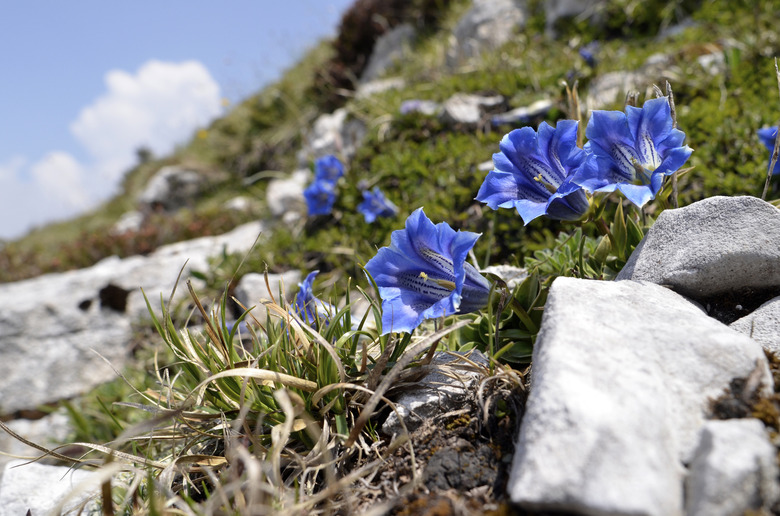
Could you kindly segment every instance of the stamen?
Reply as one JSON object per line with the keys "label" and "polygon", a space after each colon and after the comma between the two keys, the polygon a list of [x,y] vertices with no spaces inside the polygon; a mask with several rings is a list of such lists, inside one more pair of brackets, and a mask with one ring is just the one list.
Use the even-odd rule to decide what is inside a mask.
{"label": "stamen", "polygon": [[534,181],[538,182],[543,186],[552,194],[556,193],[557,189],[556,187],[549,183],[545,181],[544,180],[541,173],[539,175],[534,177]]}
{"label": "stamen", "polygon": [[652,175],[651,171],[648,171],[643,165],[639,163],[637,159],[632,157],[631,159],[631,163],[633,167],[636,172],[636,178],[638,179],[639,183],[645,185],[650,184]]}
{"label": "stamen", "polygon": [[433,281],[441,286],[446,288],[452,291],[453,290],[455,289],[455,283],[451,281],[447,280],[437,279]]}
{"label": "stamen", "polygon": [[[455,284],[453,281],[442,279],[433,279],[432,282],[438,285],[448,289],[451,291],[455,289]],[[422,278],[423,282],[427,282],[430,278],[425,272],[421,271],[419,274],[419,278]]]}

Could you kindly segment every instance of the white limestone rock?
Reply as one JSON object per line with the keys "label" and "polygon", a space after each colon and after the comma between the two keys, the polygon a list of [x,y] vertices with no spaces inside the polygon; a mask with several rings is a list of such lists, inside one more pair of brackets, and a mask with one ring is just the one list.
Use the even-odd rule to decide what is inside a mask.
{"label": "white limestone rock", "polygon": [[366,82],[375,80],[385,73],[385,71],[411,53],[411,45],[416,35],[416,30],[409,23],[404,23],[393,28],[381,35],[376,41],[370,57],[366,66],[361,76],[361,81]]}
{"label": "white limestone rock", "polygon": [[468,59],[477,57],[484,51],[494,49],[508,42],[516,33],[524,27],[528,16],[527,11],[527,2],[523,0],[474,0],[472,8],[459,20],[450,39],[450,47],[447,54],[447,65],[455,66]]}
{"label": "white limestone rock", "polygon": [[199,194],[205,183],[205,178],[198,172],[179,166],[173,165],[161,168],[150,180],[140,195],[139,202],[146,211],[155,209],[158,205],[167,211],[173,211],[189,205],[194,201],[194,197]]}
{"label": "white limestone rock", "polygon": [[[33,516],[52,514],[65,499],[69,497],[62,510],[55,514],[74,516],[78,514],[90,514],[98,510],[97,504],[89,499],[96,497],[99,492],[99,484],[97,483],[78,493],[74,493],[82,482],[88,482],[95,472],[81,469],[73,469],[63,466],[55,466],[16,460],[7,464],[0,479],[0,516],[23,516],[29,512]],[[79,511],[82,506],[88,510]]]}
{"label": "white limestone rock", "polygon": [[[230,232],[219,236],[205,237],[164,246],[147,256],[135,256],[122,259],[111,257],[85,269],[49,274],[18,282],[0,284],[0,349],[4,352],[0,366],[0,415],[78,395],[102,383],[117,378],[114,368],[121,369],[126,362],[134,322],[150,318],[141,288],[146,293],[153,308],[160,318],[160,295],[167,303],[180,272],[185,279],[193,269],[206,270],[209,257],[223,252],[247,252],[264,229],[260,222],[253,222],[236,228]],[[183,282],[177,288],[173,304],[190,301],[186,286]]]}
{"label": "white limestone rock", "polygon": [[552,33],[555,25],[561,18],[583,18],[592,19],[598,15],[601,6],[606,3],[605,0],[545,0],[544,5],[546,28],[548,32]]}
{"label": "white limestone rock", "polygon": [[504,264],[500,265],[489,266],[479,271],[482,273],[487,273],[494,274],[506,282],[509,289],[511,291],[528,277],[528,271],[524,268]]}
{"label": "white limestone rock", "polygon": [[[419,427],[426,418],[460,408],[462,400],[485,373],[475,368],[470,363],[486,367],[489,362],[486,356],[476,349],[465,355],[467,360],[461,359],[458,354],[437,352],[430,365],[434,370],[416,383],[414,388],[403,393],[396,401],[396,407],[407,428],[410,432]],[[389,436],[402,433],[402,427],[396,412],[391,412],[381,427],[382,433]]]}
{"label": "white limestone rock", "polygon": [[142,226],[145,218],[144,214],[137,210],[133,210],[123,214],[110,230],[113,235],[121,235],[127,233],[137,232]]}
{"label": "white limestone rock", "polygon": [[522,106],[500,114],[494,115],[491,119],[492,125],[517,124],[527,122],[536,117],[544,115],[554,106],[554,102],[549,99],[543,99],[534,102],[527,106]]}
{"label": "white limestone rock", "polygon": [[732,419],[721,421],[708,421],[702,430],[701,438],[686,481],[686,515],[691,516],[728,516],[745,514],[749,511],[758,511],[763,508],[767,514],[778,497],[778,471],[775,448],[770,441],[764,426],[758,419]]}
{"label": "white limestone rock", "polygon": [[777,297],[763,304],[748,315],[730,324],[731,328],[749,336],[761,344],[767,350],[776,353],[780,353],[780,297]]}
{"label": "white limestone rock", "polygon": [[329,154],[335,155],[344,160],[349,160],[354,154],[364,138],[367,130],[365,124],[360,120],[350,116],[347,108],[339,108],[332,113],[320,115],[314,122],[310,131],[304,135],[304,144],[297,156],[300,166],[306,166],[309,162]]}
{"label": "white limestone rock", "polygon": [[532,386],[516,447],[508,489],[512,501],[526,508],[570,511],[580,514],[621,514],[674,516],[683,514],[684,463],[690,460],[698,442],[698,434],[708,414],[711,399],[718,397],[735,377],[747,377],[758,363],[765,386],[772,385],[764,353],[756,342],[704,314],[698,306],[670,290],[652,283],[631,281],[609,282],[559,277],[551,287],[541,327],[533,353]]}
{"label": "white limestone rock", "polygon": [[504,101],[503,96],[486,96],[460,93],[452,96],[444,102],[442,112],[440,116],[445,123],[474,125],[479,123],[482,119],[486,111],[486,108],[490,108],[501,105]]}
{"label": "white limestone rock", "polygon": [[287,212],[306,213],[306,203],[304,195],[304,191],[308,184],[312,176],[311,172],[307,169],[300,169],[293,172],[289,177],[270,180],[266,190],[266,199],[267,205],[273,217],[283,217]]}
{"label": "white limestone rock", "polygon": [[401,77],[389,77],[389,78],[373,80],[368,82],[361,83],[354,94],[357,99],[362,99],[367,98],[382,92],[404,88],[406,85],[406,81]]}
{"label": "white limestone rock", "polygon": [[256,273],[245,274],[239,281],[235,289],[235,297],[247,308],[254,306],[252,316],[265,325],[267,312],[266,307],[262,304],[262,300],[270,300],[273,293],[273,298],[279,300],[280,286],[285,295],[285,301],[292,302],[298,290],[297,286],[301,279],[301,273],[297,270],[293,270],[280,274],[268,274],[268,282],[273,292],[268,291],[264,274]]}
{"label": "white limestone rock", "polygon": [[744,288],[761,288],[780,287],[780,210],[766,202],[754,197],[731,197],[715,196],[678,209],[664,210],[617,277],[618,280],[644,280],[668,286],[680,293],[695,300]]}
{"label": "white limestone rock", "polygon": [[[6,422],[7,426],[14,432],[29,441],[51,449],[66,442],[73,430],[69,417],[64,408],[38,419],[17,419]],[[0,450],[7,455],[0,454],[0,471],[3,465],[17,458],[34,458],[41,455],[41,451],[25,444],[0,429]]]}

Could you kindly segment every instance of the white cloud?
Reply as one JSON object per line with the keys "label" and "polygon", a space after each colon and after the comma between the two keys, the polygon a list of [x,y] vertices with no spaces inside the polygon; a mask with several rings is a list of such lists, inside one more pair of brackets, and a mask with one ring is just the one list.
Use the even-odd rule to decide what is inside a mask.
{"label": "white cloud", "polygon": [[29,171],[33,182],[43,197],[42,201],[53,204],[61,210],[67,212],[77,211],[89,205],[91,201],[88,190],[85,186],[85,169],[72,156],[65,152],[55,151],[49,153],[31,166]]}
{"label": "white cloud", "polygon": [[0,238],[15,238],[36,225],[72,215],[92,206],[94,202],[86,185],[85,168],[66,152],[55,151],[49,153],[37,162],[29,164],[25,158],[17,156],[0,165],[0,190],[3,201],[0,205]]}
{"label": "white cloud", "polygon": [[220,88],[203,65],[196,61],[169,63],[152,60],[141,66],[135,75],[115,69],[105,74],[107,92],[84,108],[70,127],[71,133],[93,159],[82,164],[67,152],[53,151],[31,164],[23,156],[15,156],[0,164],[0,238],[18,237],[32,226],[74,215],[90,208],[113,193],[121,176],[137,161],[136,150],[144,145],[158,155],[164,155],[172,151],[175,145],[186,141],[198,127],[204,126],[221,113]]}
{"label": "white cloud", "polygon": [[188,61],[180,63],[169,63],[153,60],[144,64],[135,75],[119,70],[113,70],[107,73],[105,79],[108,92],[83,109],[70,127],[72,133],[94,158],[97,172],[116,180],[136,161],[135,151],[142,146],[150,148],[155,154],[162,155],[173,151],[174,145],[189,138],[195,128],[205,125],[221,112],[220,89],[205,67],[197,61]]}

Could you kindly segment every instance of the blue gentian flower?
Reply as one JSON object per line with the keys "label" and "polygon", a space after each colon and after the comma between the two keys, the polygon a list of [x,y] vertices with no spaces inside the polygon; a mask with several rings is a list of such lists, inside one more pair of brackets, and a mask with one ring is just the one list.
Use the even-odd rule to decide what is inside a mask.
{"label": "blue gentian flower", "polygon": [[304,196],[307,203],[308,211],[308,215],[326,215],[331,213],[336,198],[335,187],[334,183],[326,180],[315,180],[311,185],[304,190]]}
{"label": "blue gentian flower", "polygon": [[312,271],[307,276],[302,283],[298,284],[300,290],[296,295],[293,305],[295,311],[307,324],[312,325],[319,322],[327,324],[327,321],[336,314],[337,310],[334,306],[314,296],[312,288],[313,282],[319,271]]}
{"label": "blue gentian flower", "polygon": [[334,183],[341,177],[344,175],[344,168],[341,162],[334,155],[327,155],[321,158],[320,158],[315,161],[315,181],[326,181]]}
{"label": "blue gentian flower", "polygon": [[476,311],[487,305],[491,286],[465,258],[480,235],[472,232],[455,231],[445,223],[433,224],[420,207],[407,218],[405,229],[394,231],[391,236],[391,245],[380,249],[375,257],[368,262],[365,268],[377,284],[382,302],[382,318],[383,334],[394,332],[411,332],[426,319],[459,313]]}
{"label": "blue gentian flower", "polygon": [[588,197],[580,186],[571,179],[585,159],[585,152],[576,146],[578,122],[573,120],[561,120],[555,128],[545,122],[541,123],[537,132],[528,126],[514,130],[504,136],[500,143],[501,152],[493,155],[494,169],[489,172],[475,199],[487,204],[491,209],[516,207],[525,224],[542,215],[559,220],[580,220],[589,208]]}
{"label": "blue gentian flower", "polygon": [[[771,158],[774,151],[775,142],[777,134],[777,126],[767,128],[759,129],[757,133],[761,141],[768,150],[770,154],[769,159],[771,165]],[[772,175],[780,173],[780,158],[772,171]]]}
{"label": "blue gentian flower", "polygon": [[357,206],[358,211],[364,215],[365,223],[371,223],[375,221],[377,217],[391,217],[397,214],[398,209],[392,202],[388,200],[378,187],[374,187],[373,191],[364,190],[363,195],[364,201]]}
{"label": "blue gentian flower", "polygon": [[591,192],[610,192],[618,190],[632,203],[640,207],[655,197],[662,185],[663,178],[674,173],[686,162],[693,150],[683,144],[686,134],[673,127],[669,102],[665,96],[646,101],[641,109],[627,105],[625,113],[618,111],[593,111],[586,130],[588,141],[584,150],[590,154],[574,180]]}
{"label": "blue gentian flower", "polygon": [[594,68],[598,62],[595,56],[599,46],[598,42],[592,41],[586,45],[579,48],[578,53],[589,67]]}

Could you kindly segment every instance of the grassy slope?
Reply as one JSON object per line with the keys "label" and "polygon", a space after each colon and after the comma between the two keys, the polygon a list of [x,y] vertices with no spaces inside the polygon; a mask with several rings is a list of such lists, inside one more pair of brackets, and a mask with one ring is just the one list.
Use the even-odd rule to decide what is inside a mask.
{"label": "grassy slope", "polygon": [[[354,276],[357,262],[364,262],[413,209],[423,205],[433,220],[448,220],[454,227],[483,232],[496,231],[526,236],[494,242],[484,237],[476,249],[479,257],[520,262],[526,251],[549,243],[557,227],[541,221],[531,225],[531,236],[511,212],[494,213],[472,200],[485,174],[475,168],[497,150],[497,143],[508,128],[452,129],[424,117],[397,115],[401,101],[414,97],[442,101],[456,92],[495,92],[507,97],[513,107],[552,97],[558,104],[547,117],[549,121],[568,116],[562,79],[578,77],[582,95],[595,74],[639,68],[648,57],[659,52],[671,56],[680,125],[695,151],[690,163],[698,167],[681,186],[684,203],[714,194],[759,194],[767,154],[755,136],[755,129],[775,122],[776,89],[770,56],[777,54],[779,45],[772,24],[778,9],[770,1],[737,3],[720,0],[703,1],[693,15],[696,25],[673,37],[659,40],[654,36],[660,27],[675,21],[674,3],[659,1],[641,3],[614,1],[607,13],[607,39],[583,22],[561,23],[561,37],[553,39],[541,34],[544,23],[538,3],[525,31],[501,49],[485,55],[483,60],[451,71],[444,64],[448,33],[469,3],[454,2],[439,31],[422,35],[413,56],[394,72],[406,78],[406,88],[347,103],[349,111],[368,125],[368,136],[350,167],[332,218],[310,220],[295,239],[290,232],[279,232],[248,264],[248,268],[288,269],[294,263],[302,269],[340,270],[345,267],[344,251],[348,248],[347,273]],[[0,254],[0,282],[60,269],[85,266],[107,254],[127,255],[182,238],[222,231],[239,222],[266,214],[263,205],[265,180],[244,187],[243,178],[267,171],[293,171],[302,134],[318,113],[309,88],[331,53],[327,43],[314,49],[279,81],[233,109],[172,155],[129,170],[119,195],[91,214],[36,230],[22,240],[8,244]],[[184,211],[169,220],[154,220],[155,232],[142,238],[109,236],[110,225],[129,208],[149,177],[164,164],[180,163],[213,173],[214,186],[192,211]],[[402,210],[398,220],[385,220],[368,227],[354,208],[361,199],[357,184],[362,181],[382,187]],[[240,193],[258,201],[255,210],[245,216],[220,213],[220,203]],[[709,76],[695,62],[697,55],[714,51],[726,55],[727,73]],[[600,35],[599,68],[588,69],[577,53],[579,47]],[[83,242],[100,251],[90,253]]]}

